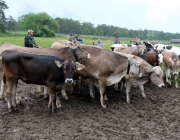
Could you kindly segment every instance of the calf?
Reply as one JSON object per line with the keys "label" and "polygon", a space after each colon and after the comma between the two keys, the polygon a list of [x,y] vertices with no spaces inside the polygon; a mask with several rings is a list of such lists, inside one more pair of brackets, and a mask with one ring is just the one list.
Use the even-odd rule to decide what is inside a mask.
{"label": "calf", "polygon": [[[20,79],[26,83],[29,84],[29,83],[41,85],[45,85],[49,88],[50,94],[49,102],[48,107],[53,109],[52,110],[53,115],[55,113],[56,105],[56,92],[57,90],[61,90],[65,88],[65,82],[67,82],[72,83],[73,81],[72,77],[72,73],[75,69],[80,70],[84,68],[82,65],[79,65],[75,66],[75,62],[69,59],[65,61],[56,57],[50,56],[40,55],[30,54],[14,51],[8,50],[2,53],[2,65],[4,70],[3,75],[3,80],[4,82],[7,86],[6,93],[9,112],[12,112],[17,110],[16,101],[15,99],[16,95],[16,90],[18,82],[19,78]],[[59,103],[60,108],[61,106],[60,101],[58,99]]]}
{"label": "calf", "polygon": [[171,79],[170,81],[171,75],[171,70],[175,78],[175,87],[178,88],[178,76],[180,64],[179,58],[177,54],[168,50],[166,50],[162,52],[163,57],[164,69],[165,69],[166,81],[168,83],[171,85]]}

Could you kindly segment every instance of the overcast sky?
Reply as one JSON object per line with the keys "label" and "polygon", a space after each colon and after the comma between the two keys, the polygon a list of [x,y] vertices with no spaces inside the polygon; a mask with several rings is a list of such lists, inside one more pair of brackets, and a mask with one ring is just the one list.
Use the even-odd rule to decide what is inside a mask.
{"label": "overcast sky", "polygon": [[74,20],[78,20],[81,22],[89,22],[93,23],[96,27],[97,24],[101,24],[112,25],[120,27],[125,27],[129,29],[144,29],[155,30],[174,33],[179,32],[180,34],[180,0],[5,0],[6,4],[8,5],[9,9],[5,11],[6,16],[12,15],[17,21],[17,18],[25,14],[32,12],[34,13],[45,12],[54,18],[58,17],[63,18],[70,18]]}

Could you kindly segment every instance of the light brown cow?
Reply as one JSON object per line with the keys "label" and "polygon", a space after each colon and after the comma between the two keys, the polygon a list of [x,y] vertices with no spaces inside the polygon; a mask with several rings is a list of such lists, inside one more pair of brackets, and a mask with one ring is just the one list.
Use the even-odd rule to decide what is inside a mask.
{"label": "light brown cow", "polygon": [[[143,84],[144,84],[150,80],[151,82],[159,87],[163,87],[165,86],[163,80],[163,72],[160,66],[156,66],[154,67],[152,66],[144,60],[140,58],[138,58],[142,60],[141,66],[139,67],[140,75],[137,77],[129,75],[125,77],[124,76],[124,81],[126,84],[126,99],[128,103],[130,103],[130,99],[129,94],[131,90],[131,87],[134,86],[139,86],[139,88],[143,97],[146,98],[145,94],[144,93],[144,89]],[[131,59],[132,57],[133,59],[133,55],[122,53],[117,53],[123,55]]]}
{"label": "light brown cow", "polygon": [[171,71],[173,75],[174,75],[175,79],[175,87],[178,88],[178,78],[180,63],[179,58],[177,54],[168,50],[166,50],[162,52],[163,58],[164,67],[165,71],[166,78],[166,82],[171,85],[171,79],[170,81],[171,77]]}
{"label": "light brown cow", "polygon": [[114,52],[121,52],[130,54],[134,55],[139,56],[143,55],[146,50],[144,45],[139,45],[141,46],[133,47],[116,47],[114,50]]}
{"label": "light brown cow", "polygon": [[[42,48],[41,49],[37,48],[27,48],[18,46],[13,44],[7,43],[3,44],[0,48],[0,55],[3,51],[8,50],[14,50],[23,52],[36,54],[41,55],[46,55],[55,56],[62,59],[72,59],[73,61],[77,61],[73,53],[74,51],[75,53],[77,58],[80,62],[83,58],[84,59],[90,58],[90,54],[89,54],[80,47],[78,46],[74,46],[74,43],[71,42],[67,44],[69,47],[59,49],[55,49],[47,48],[46,49]],[[3,98],[3,82],[1,82],[1,87],[0,98]],[[62,96],[67,100],[68,98],[64,90],[62,92]]]}
{"label": "light brown cow", "polygon": [[[105,101],[106,86],[109,86],[120,81],[127,73],[128,69],[128,57],[109,51],[95,47],[84,46],[85,50],[89,53],[91,53],[91,59],[85,60],[80,62],[85,66],[85,69],[80,72],[79,71],[75,71],[75,74],[79,74],[80,76],[89,77],[92,79],[96,80],[99,86],[100,96],[100,101],[103,108],[106,107],[105,103],[104,99]],[[142,62],[143,61],[136,56],[133,56],[130,61],[130,68],[129,73],[134,76],[138,76],[140,74],[139,71],[139,66],[140,66]],[[92,93],[91,90],[90,93]]]}

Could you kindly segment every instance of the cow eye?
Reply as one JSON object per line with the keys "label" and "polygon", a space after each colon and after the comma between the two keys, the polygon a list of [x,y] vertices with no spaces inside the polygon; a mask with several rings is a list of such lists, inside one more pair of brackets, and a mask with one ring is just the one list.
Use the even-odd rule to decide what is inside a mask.
{"label": "cow eye", "polygon": [[157,77],[160,77],[158,76],[160,75],[156,74]]}

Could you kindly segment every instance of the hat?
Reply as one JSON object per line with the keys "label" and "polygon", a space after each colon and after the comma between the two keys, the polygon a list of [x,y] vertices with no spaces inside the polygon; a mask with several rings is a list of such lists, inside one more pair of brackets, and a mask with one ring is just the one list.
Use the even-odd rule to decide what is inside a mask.
{"label": "hat", "polygon": [[32,30],[28,30],[28,33],[33,32],[35,31]]}
{"label": "hat", "polygon": [[119,36],[115,36],[115,38],[119,38]]}
{"label": "hat", "polygon": [[70,36],[74,36],[75,35],[71,33]]}

